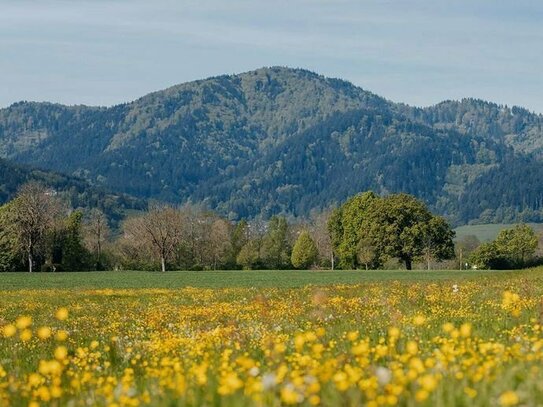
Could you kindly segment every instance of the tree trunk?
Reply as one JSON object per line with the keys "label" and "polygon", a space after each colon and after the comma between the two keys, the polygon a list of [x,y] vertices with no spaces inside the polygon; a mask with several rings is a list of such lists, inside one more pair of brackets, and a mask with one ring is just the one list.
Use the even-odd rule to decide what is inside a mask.
{"label": "tree trunk", "polygon": [[96,268],[97,270],[101,268],[101,248],[100,237],[98,238],[97,249],[97,253]]}
{"label": "tree trunk", "polygon": [[334,270],[335,262],[335,258],[333,253],[332,252],[331,259],[331,267],[332,271]]}
{"label": "tree trunk", "polygon": [[408,270],[412,270],[412,260],[410,259],[405,259],[405,263],[407,271]]}
{"label": "tree trunk", "polygon": [[368,265],[366,262],[365,267],[366,271],[368,271]]}
{"label": "tree trunk", "polygon": [[28,254],[29,272],[32,273],[33,271],[33,257],[32,253],[33,249],[33,242],[32,238],[29,238],[28,241],[28,247],[27,245]]}
{"label": "tree trunk", "polygon": [[164,256],[161,256],[161,271],[164,272],[166,271],[165,263],[165,259]]}

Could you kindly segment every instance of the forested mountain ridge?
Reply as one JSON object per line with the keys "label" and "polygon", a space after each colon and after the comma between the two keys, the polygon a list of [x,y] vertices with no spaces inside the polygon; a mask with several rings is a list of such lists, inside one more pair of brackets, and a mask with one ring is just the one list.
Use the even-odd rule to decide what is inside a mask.
{"label": "forested mountain ridge", "polygon": [[433,106],[425,108],[401,107],[400,111],[410,118],[438,129],[453,129],[463,134],[480,136],[498,141],[502,141],[516,150],[525,153],[531,153],[535,152],[541,155],[543,148],[543,115],[530,112],[526,109],[516,106],[510,107],[472,98],[467,98],[460,101],[445,101]]}
{"label": "forested mountain ridge", "polygon": [[25,165],[17,165],[0,158],[0,206],[14,198],[22,184],[33,181],[40,183],[54,191],[70,208],[98,208],[106,214],[113,226],[117,226],[129,210],[142,210],[146,208],[147,204],[145,200],[132,197],[125,194],[114,194],[101,187],[93,186],[86,181],[82,179],[53,172],[36,169]]}
{"label": "forested mountain ridge", "polygon": [[223,76],[178,85],[143,97],[133,102],[107,108],[20,102],[0,111],[0,157],[82,177],[92,183],[130,194],[175,202],[202,201],[233,218],[286,213],[305,215],[313,208],[322,208],[362,190],[372,189],[380,193],[407,192],[422,198],[434,209],[458,224],[479,219],[487,221],[543,220],[543,188],[534,183],[534,177],[543,172],[540,156],[543,149],[543,117],[520,108],[510,108],[474,99],[444,102],[427,108],[417,108],[391,102],[344,81],[326,78],[305,70],[273,67],[237,75]]}

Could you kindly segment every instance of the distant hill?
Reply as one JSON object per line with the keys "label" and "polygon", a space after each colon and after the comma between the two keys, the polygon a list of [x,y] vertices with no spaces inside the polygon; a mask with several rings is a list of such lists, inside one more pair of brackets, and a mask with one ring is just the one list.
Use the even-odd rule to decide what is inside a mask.
{"label": "distant hill", "polygon": [[73,177],[52,172],[35,169],[27,166],[14,164],[0,158],[0,205],[14,198],[19,187],[28,181],[36,181],[45,185],[56,191],[62,199],[73,208],[99,208],[107,215],[114,227],[123,219],[127,212],[131,210],[143,210],[146,206],[145,200],[138,198],[131,197],[125,194],[113,194],[100,187],[91,186],[87,181]]}
{"label": "distant hill", "polygon": [[202,201],[232,218],[279,213],[306,215],[311,209],[326,207],[362,190],[372,189],[379,193],[406,192],[416,195],[457,224],[478,221],[484,222],[543,221],[543,186],[539,185],[543,170],[543,117],[521,108],[511,108],[473,99],[444,102],[428,108],[417,108],[391,102],[342,80],[327,78],[305,70],[275,67],[182,84],[143,97],[133,102],[108,108],[21,102],[0,111],[0,157],[80,177],[95,185],[145,198],[154,198],[173,202]]}

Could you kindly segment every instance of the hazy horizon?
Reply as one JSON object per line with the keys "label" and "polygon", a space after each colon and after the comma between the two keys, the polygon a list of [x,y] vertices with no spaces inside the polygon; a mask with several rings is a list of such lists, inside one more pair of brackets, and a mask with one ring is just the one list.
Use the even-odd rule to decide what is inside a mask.
{"label": "hazy horizon", "polygon": [[539,25],[543,14],[543,4],[526,0],[514,2],[483,0],[474,3],[463,0],[456,2],[421,0],[404,1],[380,0],[306,0],[269,2],[244,0],[234,0],[230,2],[158,0],[152,4],[143,0],[76,0],[8,1],[2,5],[0,19],[0,74],[4,81],[0,108],[22,100],[109,106],[134,100],[146,94],[181,83],[219,75],[246,72],[266,66],[283,66],[306,69],[328,77],[340,78],[393,101],[418,106],[432,105],[443,101],[472,97],[510,106],[517,105],[543,114],[543,75],[539,74],[543,61],[543,28]]}

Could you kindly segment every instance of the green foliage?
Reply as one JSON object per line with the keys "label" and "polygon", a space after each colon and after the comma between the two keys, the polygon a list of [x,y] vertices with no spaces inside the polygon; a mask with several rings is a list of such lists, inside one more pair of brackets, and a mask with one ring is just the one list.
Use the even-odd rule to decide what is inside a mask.
{"label": "green foliage", "polygon": [[82,232],[82,223],[83,213],[80,211],[73,211],[68,217],[65,222],[64,231],[64,240],[62,250],[62,258],[61,265],[63,270],[72,271],[80,271],[90,269],[90,254],[84,246]]}
{"label": "green foliage", "polygon": [[502,230],[495,241],[496,248],[511,264],[512,268],[517,268],[524,267],[529,260],[533,257],[538,246],[538,239],[533,229],[529,226],[524,224],[520,224],[511,229]]}
{"label": "green foliage", "polygon": [[423,246],[420,232],[433,217],[424,204],[413,197],[405,194],[398,194],[388,196],[374,201],[370,207],[362,225],[365,234],[373,243],[383,260],[389,257],[396,257],[405,263],[407,269],[411,270],[413,260],[422,254]]}
{"label": "green foliage", "polygon": [[[64,219],[55,219],[43,232],[43,237],[38,240],[34,235],[36,247],[34,251],[34,262],[44,271],[79,271],[91,269],[89,253],[83,244],[82,229],[82,211],[74,211]],[[28,266],[22,262],[27,259],[26,246],[20,242],[21,236],[16,215],[20,201],[16,199],[0,208],[0,271],[13,271],[22,270]],[[38,266],[35,270],[40,270]]]}
{"label": "green foliage", "polygon": [[364,266],[366,270],[376,268],[380,266],[380,260],[378,257],[378,253],[371,239],[363,235],[360,239],[357,245],[356,258],[358,260],[358,264]]}
{"label": "green foliage", "polygon": [[291,249],[289,239],[289,235],[288,224],[286,218],[278,216],[273,216],[268,223],[268,230],[263,239],[260,249],[260,257],[267,268],[274,269],[282,269],[289,268],[291,264],[290,261]]}
{"label": "green foliage", "polygon": [[358,246],[364,232],[362,225],[365,218],[368,214],[368,210],[372,203],[378,197],[372,192],[366,192],[357,195],[349,199],[341,208],[341,227],[342,235],[341,240],[337,248],[337,253],[340,259],[340,267],[345,268],[356,268],[357,264],[357,258]]}
{"label": "green foliage", "polygon": [[0,207],[0,272],[13,271],[18,268],[23,269],[21,262],[22,254],[18,247],[17,234],[13,226],[13,222],[10,216],[10,208],[13,204],[9,203]]}
{"label": "green foliage", "polygon": [[298,269],[306,269],[315,263],[318,257],[318,251],[315,243],[307,231],[303,231],[299,236],[294,245],[292,250],[291,261],[293,266]]}
{"label": "green foliage", "polygon": [[338,256],[338,250],[343,238],[343,234],[344,232],[342,222],[342,218],[343,216],[341,207],[337,207],[339,208],[334,208],[331,212],[326,225],[332,248],[332,257],[335,259],[336,256]]}
{"label": "green foliage", "polygon": [[252,240],[243,245],[238,254],[236,259],[236,263],[240,266],[245,269],[252,269],[256,268],[260,261],[259,248],[258,242]]}
{"label": "green foliage", "polygon": [[232,251],[232,255],[233,263],[236,263],[236,260],[241,250],[247,243],[249,239],[248,232],[248,224],[246,220],[242,220],[237,223],[232,233],[231,243]]}
{"label": "green foliage", "polygon": [[419,243],[422,247],[422,255],[426,260],[428,269],[430,269],[430,261],[433,260],[440,261],[452,259],[455,255],[453,239],[455,235],[455,233],[450,227],[444,218],[437,216],[432,216],[430,220],[427,222],[419,224],[415,229],[418,233]]}
{"label": "green foliage", "polygon": [[145,200],[132,197],[125,194],[115,194],[102,187],[97,187],[82,179],[48,171],[38,170],[25,166],[17,165],[0,158],[0,204],[8,202],[14,198],[18,189],[24,184],[30,182],[36,182],[55,191],[59,198],[72,208],[79,208],[88,210],[92,208],[97,208],[104,212],[114,226],[118,226],[119,222],[125,217],[128,211],[145,209],[147,205]]}
{"label": "green foliage", "polygon": [[341,239],[335,238],[336,251],[340,258],[340,265],[344,268],[353,268],[361,264],[368,268],[375,268],[381,266],[388,258],[397,258],[404,262],[407,269],[411,269],[414,259],[424,254],[428,258],[439,260],[449,259],[454,256],[454,246],[452,240],[454,233],[448,224],[443,218],[433,216],[424,204],[412,196],[404,194],[394,194],[381,198],[370,192],[366,192],[350,199],[340,208],[341,220],[338,221],[339,214],[330,225],[333,230],[339,230],[343,231]]}
{"label": "green foliage", "polygon": [[494,242],[488,242],[481,245],[470,255],[469,259],[469,263],[473,265],[477,269],[500,269],[507,268],[507,262],[505,258],[499,252]]}
{"label": "green foliage", "polygon": [[524,224],[520,224],[511,229],[502,230],[494,241],[482,245],[471,254],[470,262],[478,268],[487,269],[508,269],[521,268],[531,264],[536,250],[538,246],[538,239],[532,228]]}

